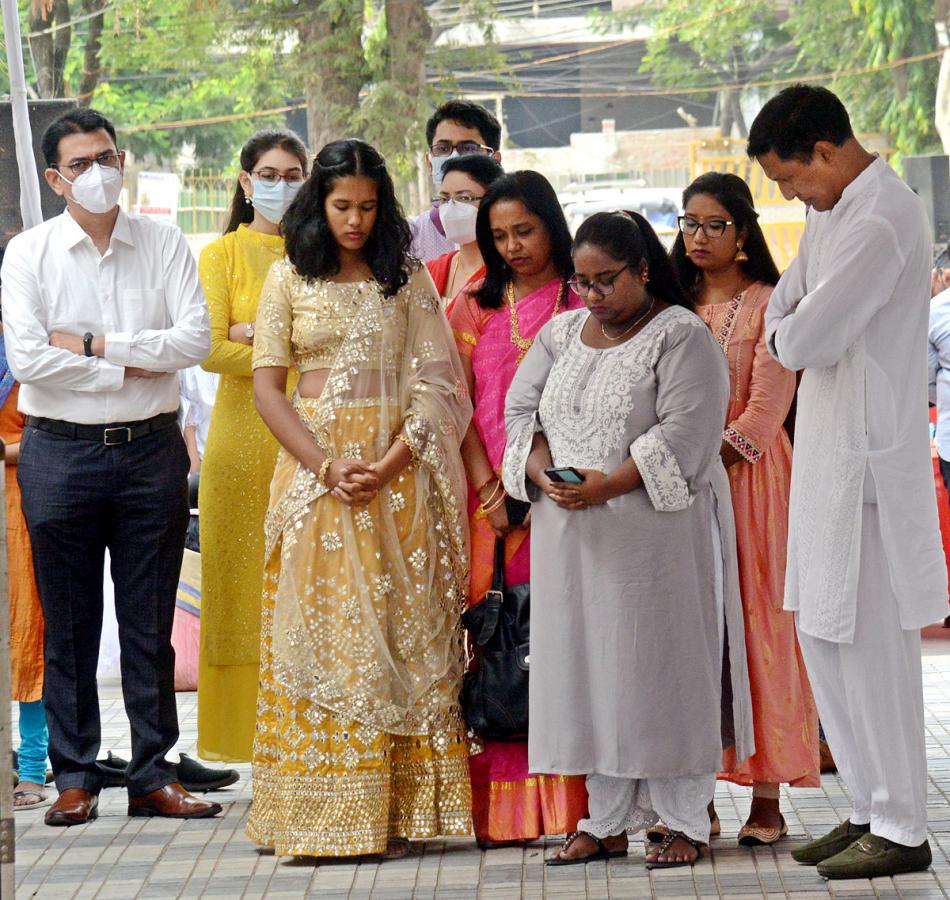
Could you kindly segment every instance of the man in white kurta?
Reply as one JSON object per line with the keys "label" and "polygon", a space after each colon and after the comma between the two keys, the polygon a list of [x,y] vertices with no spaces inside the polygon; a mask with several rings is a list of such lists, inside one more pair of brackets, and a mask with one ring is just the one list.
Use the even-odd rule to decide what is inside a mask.
{"label": "man in white kurta", "polygon": [[854,138],[845,108],[828,90],[799,85],[782,92],[765,106],[750,131],[749,150],[787,198],[797,197],[809,206],[799,253],[774,291],[765,318],[771,353],[789,370],[804,370],[799,395],[791,494],[785,608],[795,612],[802,649],[825,732],[852,799],[851,818],[824,837],[795,850],[792,856],[830,878],[865,878],[925,869],[932,860],[926,832],[926,773],[919,628],[944,616],[947,605],[947,573],[939,534],[928,435],[927,402],[927,345],[931,251],[924,205],[882,159],[867,152]]}

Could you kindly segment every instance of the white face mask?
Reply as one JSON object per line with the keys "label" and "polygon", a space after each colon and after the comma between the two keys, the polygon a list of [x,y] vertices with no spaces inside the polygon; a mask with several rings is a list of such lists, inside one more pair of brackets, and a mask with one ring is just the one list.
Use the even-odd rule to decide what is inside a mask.
{"label": "white face mask", "polygon": [[460,245],[468,244],[476,240],[476,222],[478,211],[477,206],[452,200],[442,202],[439,208],[439,213],[445,235],[450,241]]}
{"label": "white face mask", "polygon": [[123,182],[123,175],[119,168],[104,166],[95,163],[85,172],[70,182],[60,171],[60,177],[72,186],[73,200],[90,213],[99,214],[109,212],[118,204]]}
{"label": "white face mask", "polygon": [[251,200],[252,207],[272,224],[279,225],[284,215],[304,183],[303,182],[289,183],[283,179],[270,183],[256,179],[252,179],[253,193]]}
{"label": "white face mask", "polygon": [[436,191],[440,190],[444,176],[443,171],[444,166],[449,160],[459,158],[461,155],[457,149],[454,149],[450,155],[442,157],[430,157],[432,168],[432,180]]}

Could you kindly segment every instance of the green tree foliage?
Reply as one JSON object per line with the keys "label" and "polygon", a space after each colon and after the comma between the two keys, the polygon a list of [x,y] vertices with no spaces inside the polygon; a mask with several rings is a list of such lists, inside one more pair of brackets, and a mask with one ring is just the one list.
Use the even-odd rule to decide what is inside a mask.
{"label": "green tree foliage", "polygon": [[[806,70],[846,72],[867,67],[877,68],[936,50],[934,0],[806,0],[795,7],[787,25],[799,48],[799,62]],[[939,60],[934,58],[869,73],[843,74],[834,77],[828,85],[847,104],[857,130],[882,131],[887,134],[899,155],[911,155],[937,149],[938,141],[934,125],[934,112]]]}
{"label": "green tree foliage", "polygon": [[[655,28],[643,66],[661,84],[673,87],[743,84],[780,80],[796,75],[829,74],[826,84],[843,98],[859,130],[884,131],[900,155],[922,152],[935,147],[934,106],[939,63],[935,58],[896,66],[901,60],[936,50],[934,0],[804,0],[782,5],[770,0],[671,0],[606,17],[606,21],[646,21]],[[718,119],[724,133],[746,133],[738,105],[739,90],[718,90]],[[781,84],[764,90],[777,91]]]}

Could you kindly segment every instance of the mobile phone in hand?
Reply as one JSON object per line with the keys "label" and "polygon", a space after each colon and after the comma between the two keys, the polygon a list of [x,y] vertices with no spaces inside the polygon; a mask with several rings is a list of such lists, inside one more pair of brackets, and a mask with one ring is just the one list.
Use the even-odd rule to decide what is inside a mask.
{"label": "mobile phone in hand", "polygon": [[586,477],[572,466],[562,467],[549,468],[545,470],[545,475],[552,481],[573,484],[580,484],[584,482]]}

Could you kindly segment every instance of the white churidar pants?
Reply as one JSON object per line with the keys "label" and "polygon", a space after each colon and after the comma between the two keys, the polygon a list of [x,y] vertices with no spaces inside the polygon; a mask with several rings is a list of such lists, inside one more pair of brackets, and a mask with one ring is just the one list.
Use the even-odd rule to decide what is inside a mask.
{"label": "white churidar pants", "polygon": [[697,841],[708,843],[710,832],[710,822],[707,808],[714,795],[716,782],[716,773],[701,776],[680,776],[669,778],[627,779],[595,774],[586,776],[590,817],[579,821],[577,831],[585,831],[601,839],[627,831],[639,832],[661,821],[673,830],[682,832]]}
{"label": "white churidar pants", "polygon": [[927,839],[927,773],[923,705],[920,631],[901,629],[897,601],[891,587],[876,505],[864,504],[863,512],[858,600],[853,644],[840,644],[797,632],[821,720],[833,755],[851,796],[853,809],[850,819],[853,824],[870,824],[872,833],[906,846],[918,846]]}

